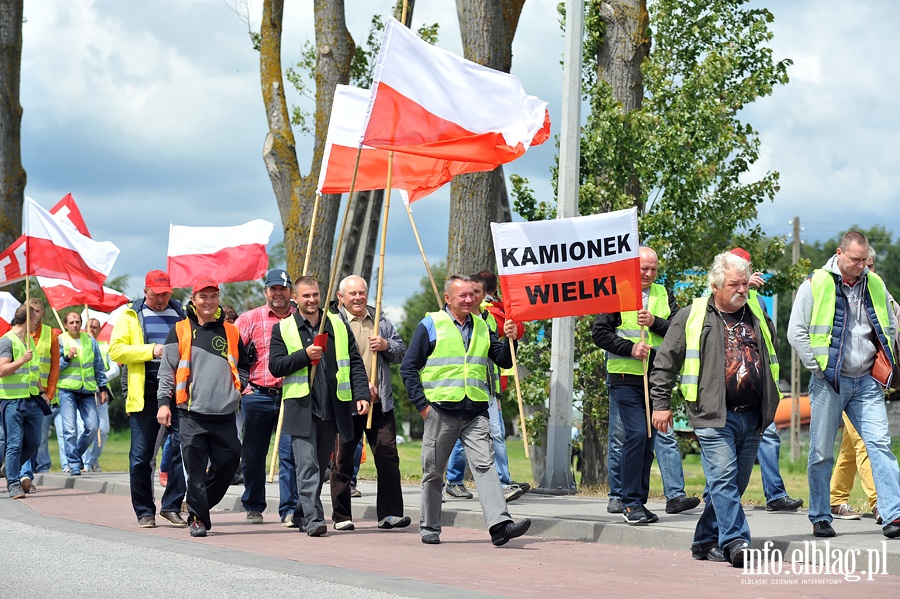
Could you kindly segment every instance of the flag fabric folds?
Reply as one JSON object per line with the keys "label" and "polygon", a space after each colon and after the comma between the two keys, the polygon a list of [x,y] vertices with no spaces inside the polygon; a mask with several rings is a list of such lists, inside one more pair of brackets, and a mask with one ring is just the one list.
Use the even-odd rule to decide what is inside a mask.
{"label": "flag fabric folds", "polygon": [[87,328],[87,323],[89,318],[94,318],[98,319],[101,325],[101,330],[96,339],[101,342],[109,342],[111,338],[111,334],[112,330],[122,313],[127,309],[127,305],[123,304],[109,313],[98,311],[92,308],[89,312],[86,310],[82,310],[81,314],[84,327]]}
{"label": "flag fabric folds", "polygon": [[[324,194],[349,193],[351,186],[359,141],[363,131],[370,95],[368,90],[337,84],[334,97],[317,192]],[[431,193],[448,182],[457,174],[493,170],[496,166],[492,163],[461,162],[420,156],[397,151],[393,157],[391,187],[406,192],[410,203]],[[361,151],[354,191],[385,189],[387,181],[389,151],[364,146]]]}
{"label": "flag fabric folds", "polygon": [[55,279],[38,276],[37,280],[44,292],[48,301],[52,308],[58,311],[64,308],[77,305],[86,305],[91,309],[109,313],[116,308],[129,302],[129,298],[117,290],[104,286],[100,292],[90,291],[83,291],[75,288],[69,281],[61,279]]}
{"label": "flag fabric folds", "polygon": [[[0,254],[0,285],[8,285],[23,280],[26,273],[25,246],[25,235],[21,236]],[[83,236],[90,237],[86,224],[71,194],[69,192],[55,205],[49,211],[56,219],[75,227]]]}
{"label": "flag fabric folds", "polygon": [[393,150],[441,159],[499,165],[518,159],[530,146],[541,144],[549,137],[550,125],[547,103],[526,93],[518,79],[511,75],[482,66],[424,42],[395,19],[389,17],[373,74],[373,88],[363,134],[357,145]]}
{"label": "flag fabric folds", "polygon": [[170,224],[167,269],[172,287],[192,287],[199,277],[210,277],[221,283],[255,280],[262,277],[268,266],[266,247],[274,227],[273,223],[258,218],[242,225],[227,227],[193,227]]}
{"label": "flag fabric folds", "polygon": [[13,295],[8,292],[0,292],[0,336],[6,334],[11,328],[15,312],[21,304]]}
{"label": "flag fabric folds", "polygon": [[609,213],[556,220],[491,224],[500,285],[507,317],[519,321],[637,310],[642,306],[637,210],[633,208]]}
{"label": "flag fabric folds", "polygon": [[102,293],[102,284],[109,274],[120,251],[112,242],[99,242],[83,235],[66,223],[61,222],[30,198],[25,197],[25,241],[27,262],[25,274],[65,280],[70,282],[74,288],[87,292]]}

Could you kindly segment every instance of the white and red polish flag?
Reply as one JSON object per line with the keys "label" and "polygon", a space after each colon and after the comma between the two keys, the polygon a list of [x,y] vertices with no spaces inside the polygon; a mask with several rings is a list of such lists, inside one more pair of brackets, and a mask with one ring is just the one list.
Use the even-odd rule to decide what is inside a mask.
{"label": "white and red polish flag", "polygon": [[123,304],[115,309],[108,313],[97,311],[92,308],[89,313],[87,310],[82,310],[81,314],[82,318],[83,326],[87,327],[88,318],[94,318],[98,319],[101,325],[101,330],[97,338],[98,341],[109,342],[111,338],[111,333],[114,326],[121,315],[126,310],[127,305]]}
{"label": "white and red polish flag", "polygon": [[268,268],[267,245],[274,227],[273,223],[258,218],[241,225],[228,227],[193,227],[170,224],[167,269],[172,287],[192,287],[200,277],[211,277],[219,283],[255,280],[263,276]]}
{"label": "white and red polish flag", "polygon": [[491,224],[500,285],[507,317],[516,321],[522,321],[638,310],[642,306],[637,211],[633,208],[604,214],[542,221]]}
{"label": "white and red polish flag", "polygon": [[[0,254],[0,285],[8,285],[23,280],[26,274],[25,245],[25,235],[21,236]],[[84,220],[71,194],[69,192],[55,205],[49,211],[56,219],[69,224],[86,237],[90,236]]]}
{"label": "white and red polish flag", "polygon": [[[324,194],[337,194],[350,192],[360,138],[363,132],[371,91],[344,85],[337,85],[334,97],[317,192]],[[391,187],[405,192],[410,203],[426,196],[450,181],[453,176],[463,173],[493,170],[496,166],[492,163],[463,162],[420,156],[397,151],[393,157]],[[361,150],[354,191],[385,189],[387,181],[389,151],[364,146]]]}
{"label": "white and red polish flag", "polygon": [[25,197],[25,218],[26,274],[68,280],[75,289],[102,295],[102,284],[110,273],[120,250],[111,242],[98,242],[82,234],[66,222],[60,221],[36,203],[33,199]]}
{"label": "white and red polish flag", "polygon": [[49,278],[38,276],[37,280],[44,292],[51,307],[58,311],[64,308],[77,305],[86,305],[93,310],[105,312],[110,312],[116,308],[129,302],[129,298],[120,292],[106,286],[102,286],[102,292],[86,291],[78,289],[70,282],[66,280]]}
{"label": "white and red polish flag", "polygon": [[21,304],[13,295],[8,292],[0,292],[0,337],[11,329],[11,324],[16,311]]}
{"label": "white and red polish flag", "polygon": [[500,165],[518,158],[531,146],[543,143],[550,135],[550,123],[547,103],[526,93],[518,79],[512,75],[488,68],[431,45],[422,40],[395,19],[389,17],[373,75],[373,88],[363,134],[356,146],[362,145],[449,160]]}

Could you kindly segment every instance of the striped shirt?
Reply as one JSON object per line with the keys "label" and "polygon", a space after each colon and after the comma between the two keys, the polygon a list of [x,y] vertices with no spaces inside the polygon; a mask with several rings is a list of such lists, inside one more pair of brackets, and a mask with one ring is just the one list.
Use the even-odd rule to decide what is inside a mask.
{"label": "striped shirt", "polygon": [[[157,312],[152,310],[145,304],[141,312],[141,319],[143,322],[145,343],[164,345],[169,331],[181,318],[173,308],[167,306],[164,310]],[[153,359],[145,363],[146,373],[147,378],[153,380],[157,380],[160,361],[159,358],[154,357]]]}

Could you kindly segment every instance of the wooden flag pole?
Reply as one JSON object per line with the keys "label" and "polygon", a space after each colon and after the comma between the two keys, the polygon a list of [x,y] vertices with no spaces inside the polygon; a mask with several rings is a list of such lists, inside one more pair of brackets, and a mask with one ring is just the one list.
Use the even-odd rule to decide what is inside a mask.
{"label": "wooden flag pole", "polygon": [[[648,438],[652,438],[652,433],[649,398],[648,379],[648,369],[649,353],[648,356],[643,359],[643,378],[644,396]],[[646,327],[641,326],[641,343],[645,343],[646,339]]]}
{"label": "wooden flag pole", "polygon": [[[339,250],[342,242],[348,219],[348,215],[353,198],[361,154],[362,146],[360,145],[357,152],[347,205],[343,217],[336,248]],[[276,444],[271,463],[269,475],[269,483],[274,482],[275,472],[278,461],[278,453],[284,416],[284,401],[282,397],[275,437]],[[333,294],[334,279],[336,277],[337,263],[336,255],[332,265],[329,283],[329,290],[327,295],[319,330],[319,334],[323,333],[327,312],[327,300]],[[310,258],[312,234],[314,230],[314,220],[311,220],[309,240],[304,265],[303,276],[307,276],[307,270]],[[317,366],[313,365],[309,375],[309,385],[311,390]],[[318,193],[317,200],[314,206],[313,218],[315,218],[318,204]]]}
{"label": "wooden flag pole", "polygon": [[[375,336],[379,335],[379,327],[382,305],[384,269],[386,238],[391,196],[392,172],[394,152],[390,151],[388,155],[388,166],[385,201],[383,210],[378,278],[376,296],[374,327]],[[377,386],[378,382],[378,351],[373,351],[370,375],[370,385]],[[370,401],[369,410],[365,429],[371,429],[373,421],[373,410],[374,402]]]}
{"label": "wooden flag pole", "polygon": [[425,253],[422,244],[411,210],[408,203],[404,202],[409,219],[426,269],[434,292],[439,309],[443,308],[443,302],[431,270]]}
{"label": "wooden flag pole", "polygon": [[530,458],[525,420],[523,401],[518,373],[517,357],[515,347],[513,340],[509,340],[513,364],[513,375],[515,383],[516,392],[520,419],[520,425],[522,429],[522,435],[525,453],[526,458]]}

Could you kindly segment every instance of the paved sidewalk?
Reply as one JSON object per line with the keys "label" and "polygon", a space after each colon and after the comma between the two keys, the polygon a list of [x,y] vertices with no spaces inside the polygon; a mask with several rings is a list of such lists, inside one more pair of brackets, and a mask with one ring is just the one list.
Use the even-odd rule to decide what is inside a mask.
{"label": "paved sidewalk", "polygon": [[[528,535],[542,538],[599,543],[682,552],[688,556],[695,523],[702,507],[676,515],[666,515],[664,502],[652,502],[647,506],[661,517],[659,523],[643,526],[626,526],[620,514],[606,514],[606,497],[554,496],[530,492],[508,505],[514,519],[529,517],[533,522]],[[768,541],[772,551],[779,550],[787,563],[799,557],[808,562],[812,550],[824,551],[831,554],[829,561],[833,562],[839,553],[845,560],[848,552],[855,553],[860,571],[869,554],[879,557],[887,573],[900,576],[900,539],[886,539],[872,518],[865,517],[858,521],[835,520],[833,525],[839,536],[831,539],[814,539],[805,508],[793,513],[769,513],[762,507],[746,507],[746,511],[753,540],[753,547],[762,549]],[[129,497],[128,475],[124,473],[98,473],[73,477],[57,474],[38,475],[35,481],[40,488],[71,489]],[[443,508],[443,525],[481,530],[487,542],[486,529],[476,493],[473,500],[448,499]],[[352,500],[355,523],[375,520],[375,481],[361,480],[358,486],[363,496]],[[403,485],[405,512],[414,521],[408,531],[415,531],[419,516],[419,486]],[[232,486],[217,509],[243,513],[240,498],[243,486]],[[278,482],[267,485],[267,522],[278,522]],[[330,516],[330,497],[327,485],[323,490],[326,518]],[[160,498],[163,488],[158,487],[156,493]]]}

